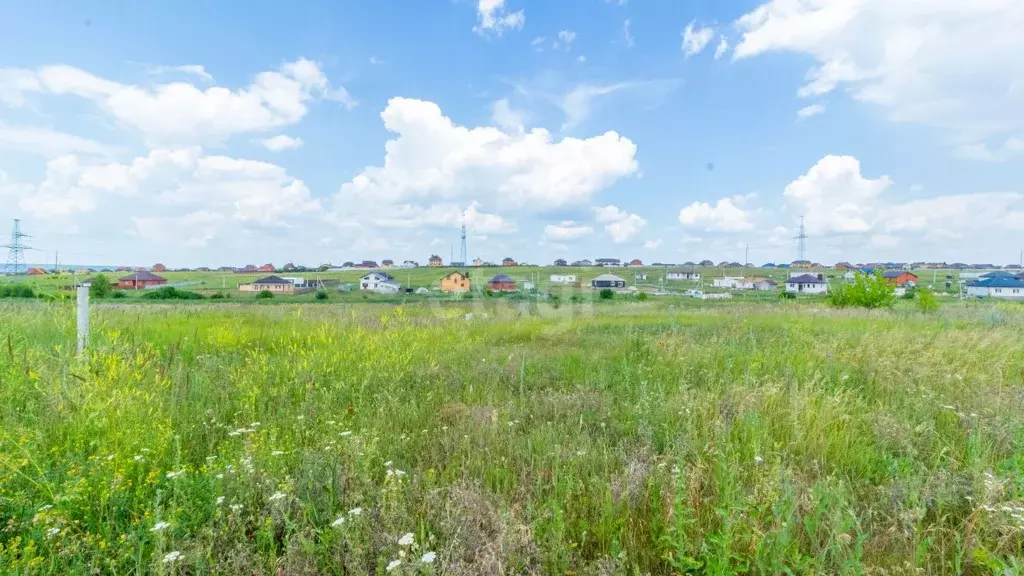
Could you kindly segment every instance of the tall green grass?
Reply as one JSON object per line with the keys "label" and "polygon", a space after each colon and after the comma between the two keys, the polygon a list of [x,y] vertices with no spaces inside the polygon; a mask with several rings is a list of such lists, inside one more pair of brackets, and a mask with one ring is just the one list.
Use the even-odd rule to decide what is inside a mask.
{"label": "tall green grass", "polygon": [[555,315],[525,308],[493,309],[466,322],[464,309],[338,305],[258,306],[109,307],[96,309],[88,361],[74,359],[73,308],[35,302],[0,305],[0,570],[5,573],[318,574],[390,574],[736,574],[957,574],[1020,573],[1024,527],[1024,349],[1018,308],[949,309],[936,316],[768,304],[730,307],[592,306],[586,316],[566,302]]}

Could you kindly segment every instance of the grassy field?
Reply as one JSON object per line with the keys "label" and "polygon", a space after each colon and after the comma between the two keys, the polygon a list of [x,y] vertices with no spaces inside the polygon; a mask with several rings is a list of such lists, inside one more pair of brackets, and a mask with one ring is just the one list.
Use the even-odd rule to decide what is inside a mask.
{"label": "grassy field", "polygon": [[1024,314],[1016,305],[947,306],[937,314],[835,311],[806,301],[681,307],[654,300],[613,305],[488,305],[467,322],[464,307],[415,305],[142,306],[127,304],[96,306],[88,361],[73,358],[74,310],[67,304],[0,302],[0,572],[16,574],[738,574],[1020,574],[1024,569]]}

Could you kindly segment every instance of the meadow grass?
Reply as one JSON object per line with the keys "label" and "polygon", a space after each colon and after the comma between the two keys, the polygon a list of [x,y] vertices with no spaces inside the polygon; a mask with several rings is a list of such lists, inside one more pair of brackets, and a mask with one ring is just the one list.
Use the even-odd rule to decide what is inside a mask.
{"label": "meadow grass", "polygon": [[0,572],[23,574],[678,574],[1021,574],[1024,554],[1024,316],[1018,306],[949,307],[934,317],[904,312],[856,312],[785,303],[672,307],[657,302],[538,310],[535,304],[477,309],[469,322],[460,306],[107,306],[94,309],[92,347],[85,362],[74,357],[74,312],[67,304],[0,303]]}

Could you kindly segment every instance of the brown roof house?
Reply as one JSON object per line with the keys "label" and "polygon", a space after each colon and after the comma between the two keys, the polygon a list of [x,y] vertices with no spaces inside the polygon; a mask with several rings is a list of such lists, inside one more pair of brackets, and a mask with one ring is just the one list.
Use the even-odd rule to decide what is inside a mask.
{"label": "brown roof house", "polygon": [[504,274],[499,274],[488,281],[488,289],[492,292],[517,292],[516,281]]}
{"label": "brown roof house", "polygon": [[447,293],[463,293],[469,291],[471,285],[469,275],[459,271],[452,271],[441,278],[440,285],[441,291]]}
{"label": "brown roof house", "polygon": [[429,267],[440,267],[443,265],[443,261],[441,257],[437,255],[432,255],[429,259]]}
{"label": "brown roof house", "polygon": [[155,286],[167,284],[167,279],[151,273],[147,271],[137,272],[129,276],[119,278],[118,282],[116,286],[120,289],[142,289],[151,286]]}
{"label": "brown roof house", "polygon": [[240,284],[238,287],[241,292],[256,292],[269,291],[275,293],[283,293],[290,294],[295,292],[295,284],[291,281],[273,275],[259,279],[247,284]]}

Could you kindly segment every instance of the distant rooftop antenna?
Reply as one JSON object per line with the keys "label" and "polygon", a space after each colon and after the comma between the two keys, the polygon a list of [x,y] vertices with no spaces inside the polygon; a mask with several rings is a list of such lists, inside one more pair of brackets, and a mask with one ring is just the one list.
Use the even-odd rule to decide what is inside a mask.
{"label": "distant rooftop antenna", "polygon": [[806,246],[806,241],[807,237],[804,224],[804,216],[801,216],[799,231],[799,235],[794,238],[798,241],[798,260],[802,261],[805,260]]}
{"label": "distant rooftop antenna", "polygon": [[467,232],[465,218],[465,213],[462,214],[461,237],[461,259],[464,269],[468,264],[467,236]]}
{"label": "distant rooftop antenna", "polygon": [[23,268],[27,270],[25,258],[25,251],[33,249],[22,241],[32,237],[21,232],[20,223],[20,219],[14,219],[10,243],[3,246],[9,249],[9,253],[5,268],[4,273],[8,275],[13,275],[18,273]]}

